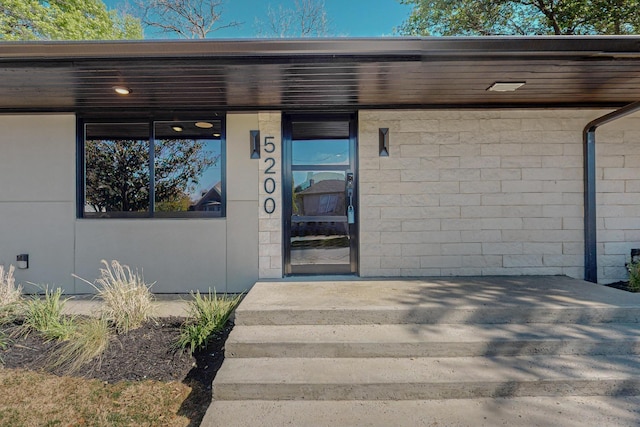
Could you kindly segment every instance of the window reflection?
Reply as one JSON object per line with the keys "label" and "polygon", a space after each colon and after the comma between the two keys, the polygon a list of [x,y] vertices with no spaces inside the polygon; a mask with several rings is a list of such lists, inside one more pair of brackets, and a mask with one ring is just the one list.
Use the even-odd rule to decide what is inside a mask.
{"label": "window reflection", "polygon": [[294,184],[293,193],[293,215],[304,216],[342,216],[346,215],[345,197],[345,172],[341,171],[297,171],[293,173]]}
{"label": "window reflection", "polygon": [[349,165],[349,139],[330,140],[323,139],[321,140],[300,140],[292,142],[292,149],[293,165]]}
{"label": "window reflection", "polygon": [[302,222],[293,222],[291,230],[291,265],[319,264],[350,264],[350,245],[348,227],[347,223],[338,221],[334,222],[326,221],[328,222],[317,221],[311,222],[306,221]]}
{"label": "window reflection", "polygon": [[352,273],[357,269],[356,258],[355,229],[348,224],[346,188],[346,173],[355,169],[355,121],[353,115],[297,115],[285,116],[284,126],[285,144],[285,183],[284,194],[290,200],[285,200],[285,214],[290,220],[285,231],[285,274]]}
{"label": "window reflection", "polygon": [[155,127],[155,178],[156,182],[155,193],[155,212],[181,212],[190,211],[221,212],[222,204],[221,161],[221,148],[220,131],[214,127],[200,127],[195,122],[156,122]]}
{"label": "window reflection", "polygon": [[85,152],[85,213],[103,216],[109,212],[149,212],[149,158],[148,123],[131,123],[110,124],[87,124],[86,129]]}
{"label": "window reflection", "polygon": [[[84,156],[84,217],[198,217],[223,216],[224,210],[222,121],[218,119],[205,121],[157,121],[152,123],[85,123]],[[150,164],[151,155],[154,161]]]}

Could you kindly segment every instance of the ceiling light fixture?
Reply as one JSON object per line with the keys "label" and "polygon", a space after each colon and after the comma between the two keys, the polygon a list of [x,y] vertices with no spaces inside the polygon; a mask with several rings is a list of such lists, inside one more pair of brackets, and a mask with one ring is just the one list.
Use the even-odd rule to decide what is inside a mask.
{"label": "ceiling light fixture", "polygon": [[124,86],[114,86],[113,89],[115,92],[121,95],[127,95],[131,93],[132,91],[128,88]]}
{"label": "ceiling light fixture", "polygon": [[497,92],[511,92],[516,90],[523,86],[527,82],[495,82],[486,90]]}
{"label": "ceiling light fixture", "polygon": [[195,123],[195,126],[202,129],[209,129],[213,127],[213,124],[209,122],[206,122],[200,121]]}
{"label": "ceiling light fixture", "polygon": [[220,137],[221,135],[221,134],[217,132],[212,134],[214,135],[212,136],[216,137]]}
{"label": "ceiling light fixture", "polygon": [[177,132],[181,132],[185,129],[182,126],[178,125],[174,125],[171,127],[173,131]]}

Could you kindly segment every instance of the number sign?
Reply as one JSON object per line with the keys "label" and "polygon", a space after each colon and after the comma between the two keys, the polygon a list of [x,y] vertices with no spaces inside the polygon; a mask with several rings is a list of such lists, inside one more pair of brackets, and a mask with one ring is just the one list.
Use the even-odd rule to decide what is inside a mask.
{"label": "number sign", "polygon": [[[267,166],[264,172],[263,189],[269,195],[273,194],[276,190],[276,179],[267,175],[275,175],[276,159],[272,157],[266,157],[264,162]],[[276,200],[272,197],[267,197],[264,202],[263,208],[266,213],[270,215],[274,213],[276,209]],[[266,136],[264,139],[264,151],[270,154],[275,152],[276,148],[273,136]]]}

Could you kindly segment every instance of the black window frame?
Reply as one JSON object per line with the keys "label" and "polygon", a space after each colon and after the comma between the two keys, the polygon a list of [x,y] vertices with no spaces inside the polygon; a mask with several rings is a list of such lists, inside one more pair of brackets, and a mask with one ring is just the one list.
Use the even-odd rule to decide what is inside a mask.
{"label": "black window frame", "polygon": [[[76,115],[76,218],[81,219],[174,219],[187,218],[202,219],[206,218],[217,219],[226,219],[227,195],[227,175],[226,130],[226,114],[218,112],[203,112],[184,115],[172,115],[133,116],[128,115],[88,116]],[[220,145],[221,197],[221,205],[220,212],[200,211],[191,211],[155,212],[155,122],[185,121],[200,121],[213,120],[220,121],[221,126]],[[88,215],[85,211],[85,195],[86,187],[85,183],[86,169],[85,151],[86,125],[93,123],[147,123],[149,131],[149,171],[150,177],[149,200],[149,212],[110,212],[105,215]]]}

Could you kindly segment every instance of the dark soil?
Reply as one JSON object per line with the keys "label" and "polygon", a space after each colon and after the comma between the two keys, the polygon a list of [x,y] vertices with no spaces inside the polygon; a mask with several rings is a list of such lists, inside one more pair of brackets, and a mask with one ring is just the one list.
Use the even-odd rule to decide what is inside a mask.
{"label": "dark soil", "polygon": [[[160,381],[181,381],[193,388],[192,392],[183,404],[184,409],[199,412],[203,415],[212,400],[211,387],[214,378],[224,359],[224,344],[231,329],[232,325],[212,337],[207,347],[191,355],[189,352],[175,349],[175,343],[179,335],[180,326],[185,319],[173,317],[174,318],[162,318],[147,322],[143,327],[121,335],[114,335],[101,359],[88,364],[72,375],[80,377],[97,379],[110,383],[121,381],[155,380]],[[46,370],[57,375],[67,375],[62,370],[52,371],[47,369],[49,356],[59,343],[48,342],[33,332],[25,337],[13,337],[17,324],[0,326],[0,333],[10,337],[7,347],[0,350],[0,357],[6,369],[16,368],[32,370]]]}
{"label": "dark soil", "polygon": [[634,290],[629,287],[629,282],[627,281],[618,281],[620,282],[611,283],[604,286],[606,286],[622,290],[629,292],[635,293],[639,292],[638,290]]}

